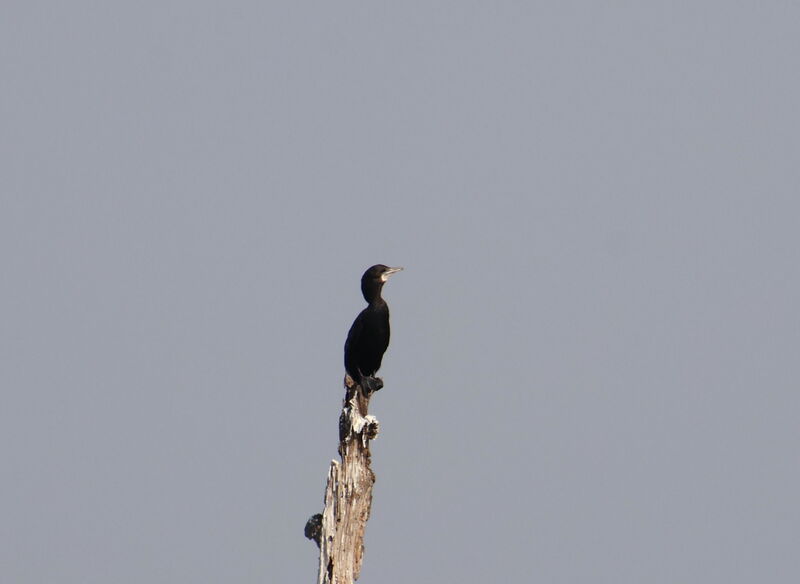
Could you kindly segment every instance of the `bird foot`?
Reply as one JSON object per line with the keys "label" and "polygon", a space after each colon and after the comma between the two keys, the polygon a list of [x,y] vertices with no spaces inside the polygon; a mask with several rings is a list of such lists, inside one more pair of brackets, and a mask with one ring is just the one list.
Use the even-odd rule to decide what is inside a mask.
{"label": "bird foot", "polygon": [[362,389],[367,396],[379,390],[383,387],[383,382],[381,378],[374,377],[370,376],[363,376],[361,381]]}

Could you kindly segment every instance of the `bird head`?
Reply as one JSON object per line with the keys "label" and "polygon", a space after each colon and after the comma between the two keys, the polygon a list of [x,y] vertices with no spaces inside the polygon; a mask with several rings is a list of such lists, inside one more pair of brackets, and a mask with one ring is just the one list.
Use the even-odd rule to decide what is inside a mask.
{"label": "bird head", "polygon": [[377,264],[366,270],[361,279],[361,287],[365,298],[369,303],[372,299],[380,296],[380,291],[383,285],[393,273],[394,274],[404,269],[401,267],[391,267],[381,264]]}
{"label": "bird head", "polygon": [[402,270],[402,267],[389,267],[382,264],[378,264],[369,268],[362,277],[362,281],[370,280],[371,281],[375,281],[386,282],[390,276]]}

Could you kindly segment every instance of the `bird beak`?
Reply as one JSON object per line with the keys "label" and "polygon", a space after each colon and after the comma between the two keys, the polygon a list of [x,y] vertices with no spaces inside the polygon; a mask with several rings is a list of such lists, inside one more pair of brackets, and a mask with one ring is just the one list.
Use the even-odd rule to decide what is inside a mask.
{"label": "bird beak", "polygon": [[382,282],[386,282],[391,275],[400,271],[403,270],[403,267],[393,267],[395,268],[390,268],[383,272],[381,276]]}

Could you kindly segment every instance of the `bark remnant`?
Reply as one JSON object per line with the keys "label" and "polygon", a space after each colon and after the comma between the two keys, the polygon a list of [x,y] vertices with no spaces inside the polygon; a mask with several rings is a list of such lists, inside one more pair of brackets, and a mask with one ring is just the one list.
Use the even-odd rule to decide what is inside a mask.
{"label": "bark remnant", "polygon": [[363,541],[367,521],[370,515],[375,476],[371,468],[371,455],[368,443],[377,437],[380,425],[375,417],[368,414],[370,396],[347,375],[345,381],[346,393],[339,421],[339,449],[340,461],[330,461],[324,500],[325,506],[322,514],[313,515],[306,525],[306,537],[315,541],[320,547],[318,584],[352,584],[358,579],[362,565],[364,549]]}

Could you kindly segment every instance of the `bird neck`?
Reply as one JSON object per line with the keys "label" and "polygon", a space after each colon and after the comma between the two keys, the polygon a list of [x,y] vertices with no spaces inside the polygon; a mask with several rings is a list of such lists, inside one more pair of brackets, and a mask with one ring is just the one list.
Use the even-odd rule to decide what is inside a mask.
{"label": "bird neck", "polygon": [[383,303],[381,295],[382,288],[384,283],[380,282],[369,281],[367,282],[362,282],[362,293],[368,304],[375,305]]}

